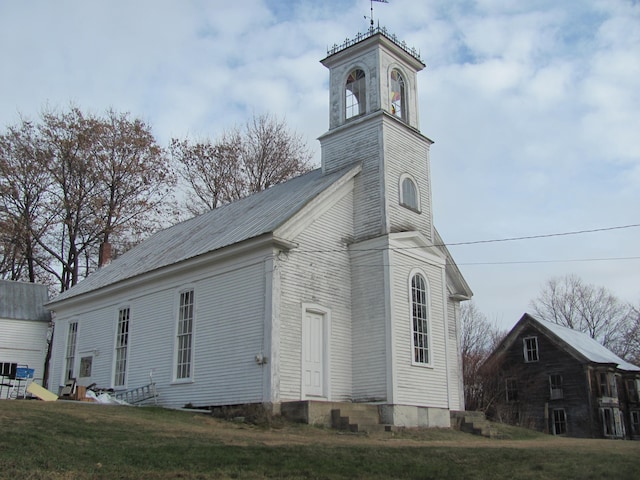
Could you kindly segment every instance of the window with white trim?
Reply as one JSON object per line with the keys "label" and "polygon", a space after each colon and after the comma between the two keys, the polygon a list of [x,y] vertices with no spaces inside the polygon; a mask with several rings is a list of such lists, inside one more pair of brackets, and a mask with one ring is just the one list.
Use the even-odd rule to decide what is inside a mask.
{"label": "window with white trim", "polygon": [[186,379],[191,378],[192,374],[193,332],[194,310],[194,290],[192,289],[180,293],[180,298],[178,312],[177,339],[177,350],[176,379]]}
{"label": "window with white trim", "polygon": [[69,325],[67,340],[67,345],[65,361],[66,366],[65,371],[65,380],[68,380],[74,378],[74,369],[76,350],[77,334],[78,326],[78,322],[70,322]]}
{"label": "window with white trim", "polygon": [[412,327],[413,362],[417,364],[431,364],[429,344],[429,312],[427,283],[425,277],[419,273],[415,273],[411,279],[411,293]]}
{"label": "window with white trim", "polygon": [[524,359],[526,363],[533,362],[538,362],[539,358],[538,342],[537,337],[534,336],[530,337],[523,338]]}
{"label": "window with white trim", "polygon": [[118,320],[116,337],[115,356],[114,386],[124,386],[126,379],[127,356],[129,332],[130,310],[128,307],[119,309]]}
{"label": "window with white trim", "polygon": [[345,120],[365,113],[365,109],[366,79],[364,71],[360,69],[355,69],[348,75],[345,87]]}
{"label": "window with white trim", "polygon": [[420,211],[420,200],[419,193],[416,182],[407,174],[403,174],[400,178],[400,204],[418,212]]}

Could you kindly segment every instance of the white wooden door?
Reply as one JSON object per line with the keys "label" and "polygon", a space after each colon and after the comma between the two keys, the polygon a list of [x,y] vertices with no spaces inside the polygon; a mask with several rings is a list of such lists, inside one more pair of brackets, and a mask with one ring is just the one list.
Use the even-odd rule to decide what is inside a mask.
{"label": "white wooden door", "polygon": [[315,397],[325,397],[325,347],[324,343],[325,331],[325,318],[322,314],[306,311],[304,315],[303,324],[303,386],[305,395]]}

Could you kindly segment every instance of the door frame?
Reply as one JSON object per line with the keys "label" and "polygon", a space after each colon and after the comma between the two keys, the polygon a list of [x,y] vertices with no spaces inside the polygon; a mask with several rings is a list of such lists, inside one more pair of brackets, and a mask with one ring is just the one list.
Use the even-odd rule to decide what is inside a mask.
{"label": "door frame", "polygon": [[[301,392],[301,399],[304,400],[322,399],[329,400],[331,391],[330,384],[330,349],[331,327],[331,310],[316,303],[303,303],[301,315],[301,351],[300,362],[301,368],[300,372]],[[305,332],[305,320],[307,313],[312,313],[321,316],[323,323],[322,328],[323,332],[322,345],[323,390],[321,396],[307,394],[304,379],[304,372],[305,344],[304,340]]]}

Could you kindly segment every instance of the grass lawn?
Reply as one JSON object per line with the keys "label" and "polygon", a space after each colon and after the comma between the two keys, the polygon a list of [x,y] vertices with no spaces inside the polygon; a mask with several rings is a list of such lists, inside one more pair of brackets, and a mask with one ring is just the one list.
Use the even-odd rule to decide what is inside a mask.
{"label": "grass lawn", "polygon": [[0,479],[268,479],[272,478],[301,479],[596,479],[640,480],[640,442],[559,438],[506,426],[497,427],[508,439],[487,439],[447,429],[421,429],[365,435],[343,434],[333,430],[281,422],[271,426],[256,426],[213,419],[209,415],[164,409],[93,405],[85,403],[0,400]]}

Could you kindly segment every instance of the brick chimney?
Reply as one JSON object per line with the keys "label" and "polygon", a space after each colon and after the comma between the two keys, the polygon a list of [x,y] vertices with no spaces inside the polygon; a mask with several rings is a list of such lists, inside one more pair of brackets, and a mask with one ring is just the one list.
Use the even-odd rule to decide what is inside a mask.
{"label": "brick chimney", "polygon": [[112,248],[110,243],[106,242],[100,243],[99,254],[98,265],[100,268],[108,265],[111,261]]}

